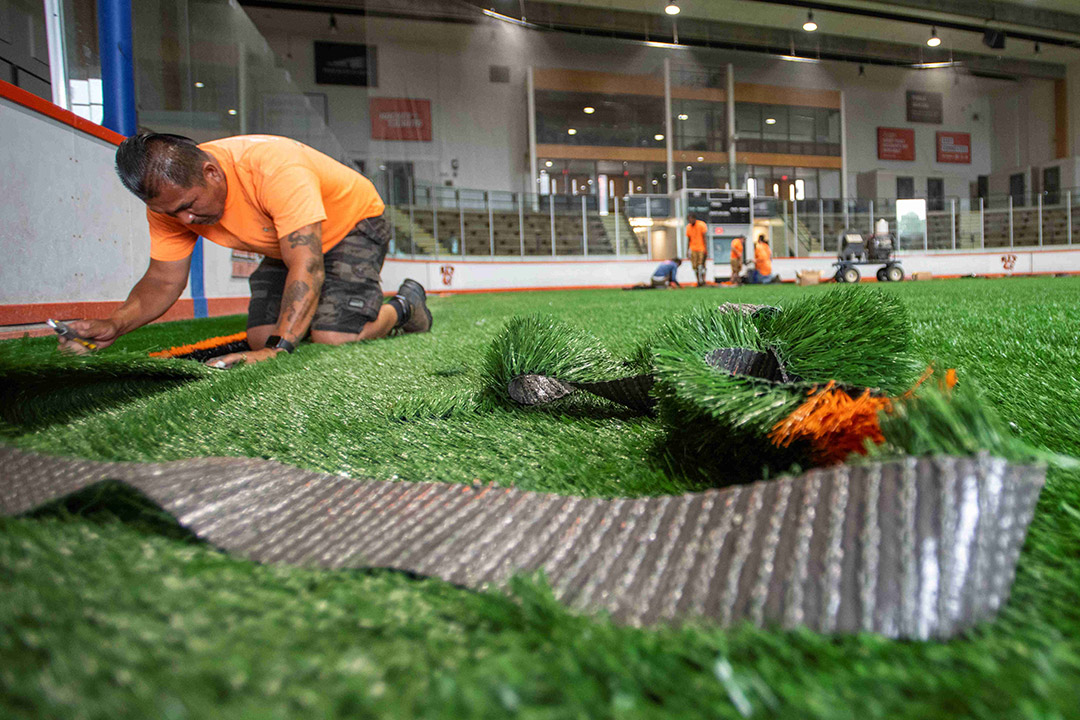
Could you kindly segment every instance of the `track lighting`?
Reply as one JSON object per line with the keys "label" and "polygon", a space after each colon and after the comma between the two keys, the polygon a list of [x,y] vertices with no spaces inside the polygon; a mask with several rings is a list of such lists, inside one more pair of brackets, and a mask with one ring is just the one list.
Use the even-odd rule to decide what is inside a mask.
{"label": "track lighting", "polygon": [[669,15],[676,15],[680,13],[680,9],[677,4],[676,0],[670,0],[665,8],[665,13]]}
{"label": "track lighting", "polygon": [[806,21],[802,26],[805,32],[813,32],[818,29],[818,25],[814,20],[812,11],[808,11],[808,16]]}
{"label": "track lighting", "polygon": [[941,44],[941,40],[936,31],[936,27],[932,27],[931,37],[927,39],[926,44],[930,47],[937,47]]}

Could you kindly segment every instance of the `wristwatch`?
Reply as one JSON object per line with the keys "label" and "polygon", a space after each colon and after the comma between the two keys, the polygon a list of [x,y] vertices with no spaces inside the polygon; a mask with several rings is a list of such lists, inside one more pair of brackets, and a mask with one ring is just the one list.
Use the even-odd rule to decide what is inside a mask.
{"label": "wristwatch", "polygon": [[272,335],[267,338],[265,348],[284,350],[289,353],[293,353],[296,349],[294,345],[290,342],[277,335]]}

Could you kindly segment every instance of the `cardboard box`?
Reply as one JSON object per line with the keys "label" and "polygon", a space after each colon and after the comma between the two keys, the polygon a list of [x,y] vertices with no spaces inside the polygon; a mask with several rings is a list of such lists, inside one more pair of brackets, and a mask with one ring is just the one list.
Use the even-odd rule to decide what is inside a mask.
{"label": "cardboard box", "polygon": [[816,285],[821,282],[820,271],[818,270],[801,270],[796,273],[797,285],[802,286]]}
{"label": "cardboard box", "polygon": [[933,274],[929,271],[918,271],[911,274],[911,279],[916,281],[929,280],[933,279]]}

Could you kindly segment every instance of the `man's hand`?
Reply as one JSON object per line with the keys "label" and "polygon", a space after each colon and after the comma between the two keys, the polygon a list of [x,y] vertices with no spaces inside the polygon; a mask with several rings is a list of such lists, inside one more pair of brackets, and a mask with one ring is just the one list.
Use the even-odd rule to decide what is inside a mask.
{"label": "man's hand", "polygon": [[[65,323],[71,330],[84,339],[94,342],[101,349],[107,347],[113,343],[117,337],[121,334],[116,324],[110,320],[77,320]],[[60,351],[72,354],[87,354],[92,351],[80,343],[58,336],[58,347]]]}
{"label": "man's hand", "polygon": [[280,353],[285,351],[274,348],[264,348],[260,350],[234,353],[209,359],[205,363],[206,365],[217,368],[230,368],[240,364],[252,364],[274,359]]}

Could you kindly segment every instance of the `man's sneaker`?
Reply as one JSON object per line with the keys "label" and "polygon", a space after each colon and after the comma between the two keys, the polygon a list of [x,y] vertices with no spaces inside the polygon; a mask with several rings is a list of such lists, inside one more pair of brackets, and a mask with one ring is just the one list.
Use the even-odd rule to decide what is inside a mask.
{"label": "man's sneaker", "polygon": [[432,324],[432,316],[426,305],[426,292],[420,283],[411,279],[406,279],[401,285],[396,296],[406,309],[406,313],[395,328],[404,333],[430,332]]}

